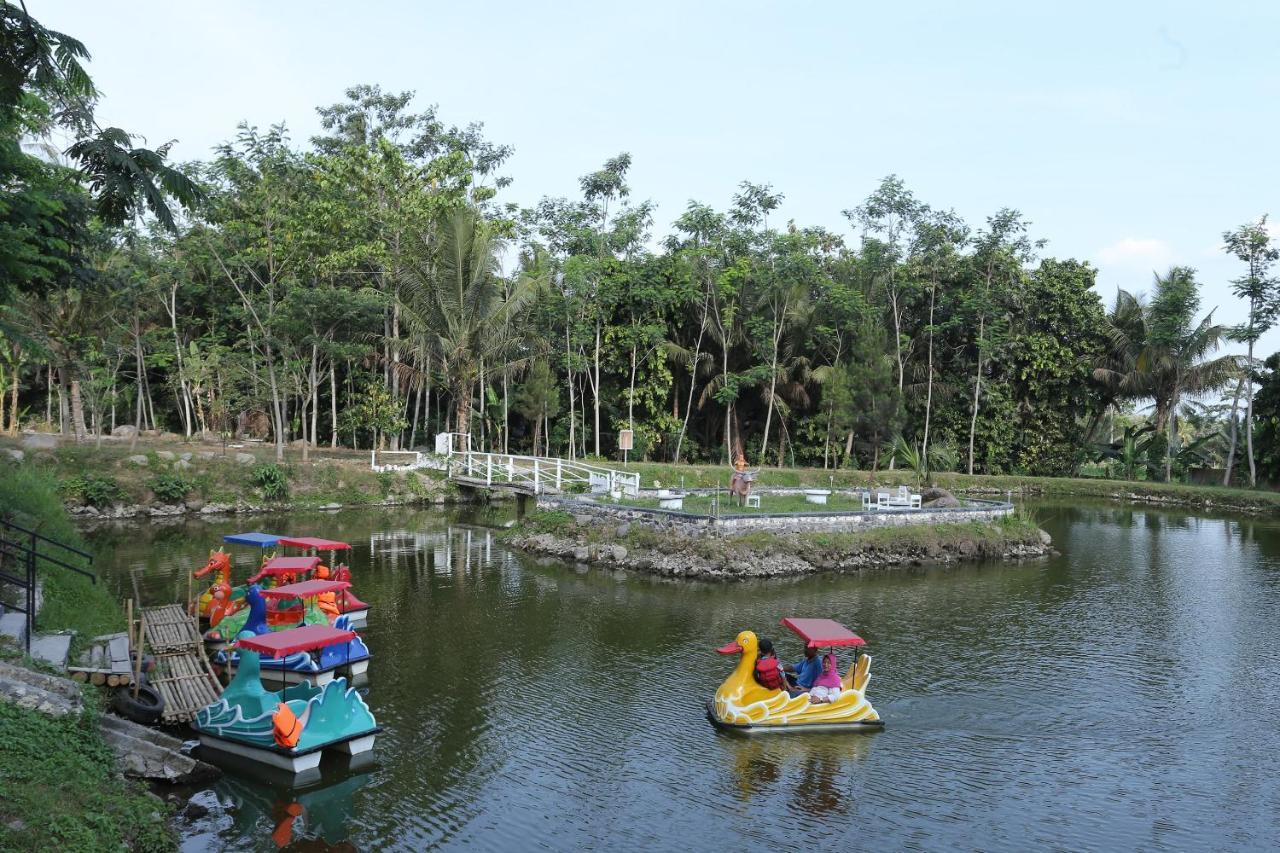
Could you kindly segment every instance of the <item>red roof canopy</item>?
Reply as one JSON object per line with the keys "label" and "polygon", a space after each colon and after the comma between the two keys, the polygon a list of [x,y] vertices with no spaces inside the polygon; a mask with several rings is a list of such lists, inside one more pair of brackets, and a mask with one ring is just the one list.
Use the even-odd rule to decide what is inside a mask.
{"label": "red roof canopy", "polygon": [[796,633],[810,646],[821,647],[864,646],[866,641],[841,624],[831,619],[787,617],[781,620],[780,624]]}
{"label": "red roof canopy", "polygon": [[313,571],[321,562],[321,558],[314,556],[291,556],[289,557],[276,557],[268,560],[258,572],[257,577]]}
{"label": "red roof canopy", "polygon": [[349,543],[335,540],[331,540],[318,537],[283,537],[278,540],[278,544],[289,547],[313,549],[325,551],[347,550],[352,547]]}
{"label": "red roof canopy", "polygon": [[281,657],[298,652],[321,648],[340,643],[348,642],[358,636],[354,631],[337,629],[326,625],[308,625],[237,640],[236,645],[241,648],[262,653],[270,657]]}
{"label": "red roof canopy", "polygon": [[305,598],[314,597],[327,592],[336,592],[348,588],[351,583],[343,581],[321,580],[317,579],[284,585],[261,591],[264,598]]}

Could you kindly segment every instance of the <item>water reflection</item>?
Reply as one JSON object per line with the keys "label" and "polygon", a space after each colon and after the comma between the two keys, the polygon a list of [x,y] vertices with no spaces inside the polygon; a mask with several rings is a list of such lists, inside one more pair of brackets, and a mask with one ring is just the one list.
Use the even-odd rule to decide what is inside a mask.
{"label": "water reflection", "polygon": [[[374,651],[368,700],[383,729],[371,770],[327,772],[319,786],[294,792],[238,774],[204,795],[213,811],[190,826],[185,849],[422,849],[427,847],[685,849],[843,845],[853,837],[874,849],[958,847],[992,849],[1269,847],[1280,841],[1271,821],[1280,793],[1265,757],[1280,747],[1280,657],[1280,527],[1275,520],[1043,501],[1032,508],[1063,554],[1049,561],[934,568],[862,578],[838,576],[732,584],[690,583],[519,558],[501,546],[501,515],[393,511],[253,520],[254,526],[351,540],[357,593],[373,605],[366,637]],[[832,615],[858,628],[874,655],[869,695],[889,725],[880,735],[818,734],[745,738],[715,731],[704,718],[704,703],[728,670],[714,650],[746,627],[775,639],[785,660],[801,652],[776,622],[784,615]],[[146,596],[185,593],[185,573],[242,521],[107,527],[95,533],[112,582],[127,587],[129,571],[138,569]]]}

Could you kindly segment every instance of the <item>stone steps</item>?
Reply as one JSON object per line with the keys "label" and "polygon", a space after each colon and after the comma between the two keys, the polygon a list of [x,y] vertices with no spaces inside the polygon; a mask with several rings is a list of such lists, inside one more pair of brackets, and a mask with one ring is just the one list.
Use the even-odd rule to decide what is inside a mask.
{"label": "stone steps", "polygon": [[211,765],[182,753],[182,742],[156,729],[152,729],[110,714],[103,714],[100,720],[100,732],[117,757],[121,770],[127,775],[148,780],[187,785],[204,783],[220,776],[220,771]]}

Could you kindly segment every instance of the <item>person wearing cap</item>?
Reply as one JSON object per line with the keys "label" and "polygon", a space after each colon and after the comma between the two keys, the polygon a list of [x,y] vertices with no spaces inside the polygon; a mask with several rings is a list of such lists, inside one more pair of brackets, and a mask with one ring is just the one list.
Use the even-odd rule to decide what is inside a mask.
{"label": "person wearing cap", "polygon": [[817,648],[811,645],[806,645],[804,658],[796,663],[784,665],[783,669],[790,685],[801,691],[808,691],[822,674],[822,663],[817,653]]}

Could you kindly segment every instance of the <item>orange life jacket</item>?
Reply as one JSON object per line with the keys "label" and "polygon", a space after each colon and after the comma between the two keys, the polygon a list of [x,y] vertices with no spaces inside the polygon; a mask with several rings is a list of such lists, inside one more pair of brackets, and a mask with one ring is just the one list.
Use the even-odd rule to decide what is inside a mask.
{"label": "orange life jacket", "polygon": [[783,689],[784,680],[776,657],[758,658],[755,668],[755,677],[758,683],[767,689],[778,690]]}

